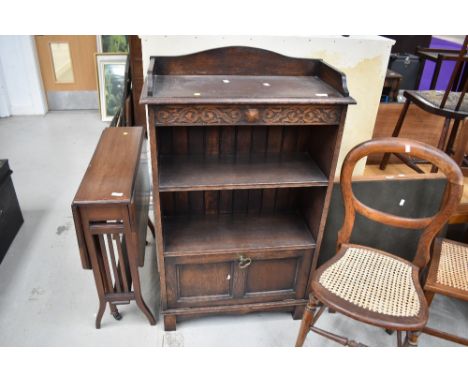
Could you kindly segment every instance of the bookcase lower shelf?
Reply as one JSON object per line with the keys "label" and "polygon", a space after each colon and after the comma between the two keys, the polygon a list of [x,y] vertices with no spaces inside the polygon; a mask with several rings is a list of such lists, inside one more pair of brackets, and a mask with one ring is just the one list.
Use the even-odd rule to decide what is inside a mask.
{"label": "bookcase lower shelf", "polygon": [[239,254],[259,250],[310,249],[315,247],[315,241],[305,221],[300,215],[292,213],[282,213],[259,215],[243,214],[184,216],[166,218],[164,222],[165,229],[164,256],[185,256],[203,254],[235,253]]}

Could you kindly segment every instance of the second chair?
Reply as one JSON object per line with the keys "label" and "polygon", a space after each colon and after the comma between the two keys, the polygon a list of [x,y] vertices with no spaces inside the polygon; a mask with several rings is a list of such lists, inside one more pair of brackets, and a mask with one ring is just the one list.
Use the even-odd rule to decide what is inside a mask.
{"label": "second chair", "polygon": [[[430,251],[433,240],[460,202],[463,190],[463,177],[460,169],[455,162],[442,151],[423,143],[401,138],[384,138],[367,141],[357,146],[349,152],[344,161],[340,180],[345,210],[344,224],[338,234],[336,255],[316,270],[312,278],[310,298],[305,310],[297,340],[296,346],[302,346],[308,332],[312,331],[346,346],[363,346],[357,342],[316,327],[315,324],[326,308],[333,310],[365,323],[374,325],[390,330],[397,330],[397,346],[417,346],[418,338],[428,319],[428,307],[420,282],[420,273],[426,266],[430,258]],[[430,162],[439,168],[447,177],[447,184],[442,205],[437,214],[431,217],[417,218],[406,218],[379,211],[365,205],[356,198],[352,189],[352,176],[355,165],[360,159],[369,155],[382,152],[407,153]],[[373,221],[396,227],[422,230],[414,258],[411,262],[378,249],[350,243],[356,212]],[[403,340],[402,335],[405,331],[407,337]]]}

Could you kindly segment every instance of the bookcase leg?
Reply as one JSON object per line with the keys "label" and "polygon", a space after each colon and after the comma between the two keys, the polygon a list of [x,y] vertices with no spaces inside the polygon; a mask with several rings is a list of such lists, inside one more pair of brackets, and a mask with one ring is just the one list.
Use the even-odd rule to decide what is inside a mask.
{"label": "bookcase leg", "polygon": [[298,305],[300,306],[296,306],[292,313],[292,316],[294,320],[298,320],[302,319],[304,312],[305,306],[303,305]]}
{"label": "bookcase leg", "polygon": [[164,330],[167,331],[175,331],[176,329],[176,316],[174,315],[164,315]]}

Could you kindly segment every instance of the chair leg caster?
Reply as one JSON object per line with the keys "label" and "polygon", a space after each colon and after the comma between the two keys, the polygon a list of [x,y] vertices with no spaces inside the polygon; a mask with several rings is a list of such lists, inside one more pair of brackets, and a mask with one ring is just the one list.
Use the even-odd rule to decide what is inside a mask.
{"label": "chair leg caster", "polygon": [[120,312],[116,311],[117,312],[112,312],[112,316],[113,316],[115,320],[120,321],[122,318],[122,314],[121,316]]}
{"label": "chair leg caster", "polygon": [[395,331],[390,329],[385,329],[385,332],[389,335],[393,335]]}

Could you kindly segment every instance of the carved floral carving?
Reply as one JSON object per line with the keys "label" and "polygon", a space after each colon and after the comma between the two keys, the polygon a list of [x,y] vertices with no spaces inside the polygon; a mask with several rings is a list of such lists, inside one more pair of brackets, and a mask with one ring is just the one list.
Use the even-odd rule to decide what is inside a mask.
{"label": "carved floral carving", "polygon": [[[156,114],[156,124],[161,125],[186,125],[209,124],[215,125],[230,124],[247,124],[251,123],[262,124],[338,124],[340,120],[341,108],[330,106],[311,106],[307,105],[273,106],[267,106],[263,105],[253,109],[246,107],[242,107],[194,105],[190,106],[180,105],[174,106],[164,106],[157,109]],[[258,109],[258,114],[255,114],[256,119],[249,118],[249,111]]]}
{"label": "carved floral carving", "polygon": [[339,123],[340,115],[339,109],[332,107],[326,107],[308,106],[296,105],[294,106],[284,106],[266,107],[263,113],[262,118],[263,122],[270,124],[284,123],[319,124],[323,123],[324,124]]}
{"label": "carved floral carving", "polygon": [[163,108],[157,111],[156,116],[156,120],[158,124],[233,124],[237,123],[241,120],[242,114],[238,108],[222,107],[192,106],[172,106]]}

